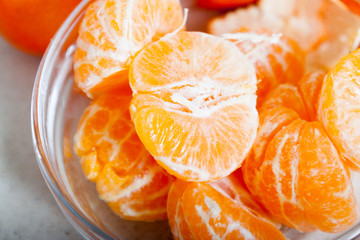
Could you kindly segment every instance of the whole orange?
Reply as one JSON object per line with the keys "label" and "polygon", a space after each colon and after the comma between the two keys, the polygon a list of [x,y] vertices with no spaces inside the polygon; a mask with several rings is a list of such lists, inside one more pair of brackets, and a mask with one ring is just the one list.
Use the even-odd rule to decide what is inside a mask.
{"label": "whole orange", "polygon": [[30,53],[40,55],[44,53],[48,44],[55,33],[62,23],[70,13],[82,0],[0,0],[0,32],[7,40],[20,49]]}

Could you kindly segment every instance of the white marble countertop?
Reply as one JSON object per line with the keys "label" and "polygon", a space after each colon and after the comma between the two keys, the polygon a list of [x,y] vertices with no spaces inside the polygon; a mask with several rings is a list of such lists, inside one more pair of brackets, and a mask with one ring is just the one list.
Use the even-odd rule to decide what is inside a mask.
{"label": "white marble countertop", "polygon": [[68,222],[58,207],[43,179],[37,163],[33,149],[31,134],[30,113],[30,104],[33,84],[38,66],[42,58],[29,55],[17,50],[11,46],[0,37],[0,239],[5,240],[9,239],[13,240],[20,239],[35,240],[48,239],[56,240],[65,239],[82,239],[76,231]]}

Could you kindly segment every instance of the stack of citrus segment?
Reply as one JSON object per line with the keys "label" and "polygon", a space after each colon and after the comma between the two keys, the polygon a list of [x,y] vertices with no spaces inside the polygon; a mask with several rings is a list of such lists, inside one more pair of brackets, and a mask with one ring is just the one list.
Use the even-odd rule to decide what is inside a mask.
{"label": "stack of citrus segment", "polygon": [[[107,202],[110,208],[124,219],[143,221],[153,221],[167,218],[175,239],[286,239],[278,229],[282,224],[302,232],[321,231],[333,233],[343,231],[351,227],[360,218],[348,168],[360,169],[359,139],[360,85],[360,49],[344,58],[333,68],[332,63],[356,44],[356,29],[360,21],[357,17],[330,0],[313,1],[303,0],[276,0],[278,8],[269,0],[262,0],[256,5],[238,10],[210,23],[211,32],[222,37],[199,32],[183,32],[183,12],[177,0],[98,0],[90,4],[80,28],[74,60],[75,83],[92,101],[80,121],[74,140],[74,147],[86,176],[95,183],[100,198]],[[346,17],[341,21],[331,20],[330,13]],[[334,55],[327,52],[330,48],[342,50]],[[307,73],[320,68],[323,72]]]}

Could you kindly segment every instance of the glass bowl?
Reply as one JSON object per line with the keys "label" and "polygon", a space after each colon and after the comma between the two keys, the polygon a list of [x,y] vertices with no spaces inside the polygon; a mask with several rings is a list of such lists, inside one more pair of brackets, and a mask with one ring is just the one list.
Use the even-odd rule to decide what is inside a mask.
{"label": "glass bowl", "polygon": [[[155,223],[139,222],[122,220],[109,209],[105,202],[99,199],[94,183],[87,180],[82,171],[79,160],[72,150],[73,142],[73,136],[80,118],[85,108],[89,103],[88,99],[79,93],[73,83],[72,56],[75,49],[75,44],[79,23],[90,0],[84,0],[72,13],[64,23],[52,41],[43,58],[36,77],[31,104],[32,109],[31,114],[33,141],[37,160],[43,176],[49,188],[63,213],[75,229],[86,239],[173,239],[167,221],[153,222]],[[354,239],[360,232],[360,225],[358,224],[351,229],[344,233],[336,234],[328,234],[317,232],[308,234],[304,234],[285,228],[281,229],[289,239]],[[201,22],[218,13],[208,12],[206,18],[199,9],[195,9],[189,19],[193,29],[201,29]],[[190,8],[192,7],[191,1],[182,1],[183,5]]]}

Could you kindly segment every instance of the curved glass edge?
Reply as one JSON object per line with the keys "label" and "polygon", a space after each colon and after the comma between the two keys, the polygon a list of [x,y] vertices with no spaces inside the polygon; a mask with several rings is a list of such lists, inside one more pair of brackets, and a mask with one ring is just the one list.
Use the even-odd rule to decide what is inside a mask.
{"label": "curved glass edge", "polygon": [[[69,28],[82,16],[84,10],[91,0],[83,0],[68,17],[59,29],[50,43],[42,59],[37,72],[32,93],[31,106],[31,122],[32,140],[36,157],[40,170],[47,185],[61,210],[67,219],[78,232],[86,239],[113,239],[112,237],[102,231],[88,220],[88,219],[77,211],[70,200],[66,199],[56,179],[53,177],[46,161],[49,155],[47,146],[42,146],[46,141],[46,133],[43,126],[45,121],[40,120],[48,110],[41,112],[39,103],[42,103],[44,97],[40,89],[40,83],[45,82],[48,88],[48,80],[44,75],[44,69],[48,69],[48,67],[52,65],[54,56],[58,55],[60,48],[60,43],[64,40],[63,37],[69,32]],[[92,230],[94,234],[90,233],[88,229]]]}

